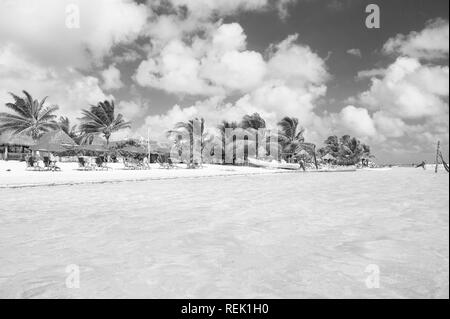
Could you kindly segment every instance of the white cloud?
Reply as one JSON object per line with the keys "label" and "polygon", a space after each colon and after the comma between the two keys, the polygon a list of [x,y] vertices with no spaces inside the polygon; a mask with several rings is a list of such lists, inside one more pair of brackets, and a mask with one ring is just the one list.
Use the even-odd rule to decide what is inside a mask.
{"label": "white cloud", "polygon": [[387,114],[382,111],[377,111],[373,116],[373,120],[377,129],[379,133],[386,137],[393,138],[399,138],[405,135],[408,128],[404,121],[402,119],[395,117],[388,113]]}
{"label": "white cloud", "polygon": [[[20,1],[0,1],[0,44],[12,43],[38,62],[48,66],[60,66],[85,67],[92,63],[92,59],[99,61],[104,56],[109,54],[112,47],[120,43],[128,43],[136,39],[146,22],[149,12],[145,5],[139,5],[131,0],[44,0],[38,1],[28,0]],[[66,16],[72,13],[66,13],[66,8],[70,3],[79,7],[80,28],[71,29],[66,27]]]}
{"label": "white cloud", "polygon": [[206,38],[195,37],[190,45],[179,39],[172,40],[159,52],[151,52],[148,59],[142,62],[135,75],[135,80],[142,86],[158,88],[170,93],[193,95],[221,95],[235,91],[245,92],[259,85],[263,80],[266,73],[266,65],[260,53],[245,50],[246,46],[246,37],[241,26],[235,23],[219,25],[210,31]]}
{"label": "white cloud", "polygon": [[386,72],[386,70],[381,68],[379,69],[374,69],[359,71],[357,77],[357,79],[373,78],[374,77],[384,76]]}
{"label": "white cloud", "polygon": [[373,121],[367,109],[363,108],[357,108],[353,106],[347,106],[341,111],[339,115],[341,120],[342,125],[350,132],[354,133],[357,137],[371,137],[375,136],[377,132]]}
{"label": "white cloud", "polygon": [[361,58],[362,57],[362,53],[360,49],[355,48],[347,50],[347,53],[354,56]]}
{"label": "white cloud", "polygon": [[448,57],[448,21],[436,20],[427,25],[423,31],[410,33],[408,36],[400,35],[389,40],[384,47],[385,52],[400,55],[388,68],[362,71],[358,74],[358,79],[371,78],[370,88],[358,96],[350,99],[354,103],[368,108],[370,113],[364,115],[364,127],[372,127],[371,120],[377,133],[372,139],[380,148],[384,152],[389,153],[393,152],[414,153],[429,152],[439,139],[443,144],[448,144],[449,127],[448,123],[449,103],[449,65],[441,65],[434,63],[439,59]]}
{"label": "white cloud", "polygon": [[359,99],[361,103],[375,110],[380,109],[404,119],[418,119],[430,117],[439,116],[448,112],[449,76],[449,67],[422,65],[418,60],[410,58],[398,58],[394,63],[387,68],[384,77],[380,78],[372,78],[372,83],[370,89],[360,95]]}
{"label": "white cloud", "polygon": [[288,15],[288,7],[299,0],[225,0],[227,1],[219,0],[214,1],[208,0],[167,0],[166,3],[170,3],[175,8],[179,9],[183,7],[187,8],[190,15],[200,18],[208,18],[214,15],[223,16],[233,15],[243,11],[259,11],[273,8],[277,9],[281,18],[286,18]]}
{"label": "white cloud", "polygon": [[102,87],[106,90],[114,90],[122,88],[124,85],[121,80],[121,73],[119,69],[114,65],[110,65],[109,68],[102,71],[101,74],[103,81]]}
{"label": "white cloud", "polygon": [[191,15],[205,17],[209,17],[213,14],[216,14],[220,16],[235,14],[239,11],[247,11],[260,10],[268,5],[268,0],[233,0],[221,1],[199,0],[168,0],[172,5],[176,7],[187,7]]}
{"label": "white cloud", "polygon": [[384,46],[384,51],[389,54],[398,54],[421,59],[431,60],[435,59],[448,58],[449,52],[449,21],[438,19],[428,23],[425,29],[420,32],[412,32],[408,35],[399,34],[394,38],[389,39]]}
{"label": "white cloud", "polygon": [[303,86],[306,84],[320,84],[325,82],[329,76],[326,68],[325,61],[316,54],[307,46],[299,45],[295,43],[298,39],[298,34],[287,37],[287,39],[276,45],[272,46],[272,52],[269,62],[268,60],[269,77],[273,79],[282,80],[289,85],[298,86]]}
{"label": "white cloud", "polygon": [[149,107],[148,103],[145,102],[141,100],[133,100],[129,101],[120,101],[118,105],[117,106],[117,113],[118,113],[122,114],[125,118],[125,119],[130,121],[138,118],[144,116],[145,112],[145,110]]}
{"label": "white cloud", "polygon": [[149,58],[141,63],[135,75],[135,80],[139,85],[152,87],[160,89],[170,93],[197,95],[213,95],[222,93],[220,89],[209,84],[205,79],[200,76],[201,61],[198,52],[193,48],[188,46],[181,41],[177,40],[172,40],[161,52],[159,56]]}
{"label": "white cloud", "polygon": [[[12,92],[20,95],[22,90],[26,90],[39,100],[49,95],[48,103],[53,104],[58,104],[60,107],[60,113],[73,119],[80,116],[80,112],[81,108],[88,108],[90,104],[95,104],[99,101],[112,98],[112,96],[105,94],[102,90],[98,79],[91,76],[86,76],[73,69],[59,69],[43,66],[36,63],[28,58],[23,56],[17,49],[12,46],[0,47],[0,101],[11,101],[11,97],[6,92]],[[0,110],[5,110],[3,103],[0,106]]]}

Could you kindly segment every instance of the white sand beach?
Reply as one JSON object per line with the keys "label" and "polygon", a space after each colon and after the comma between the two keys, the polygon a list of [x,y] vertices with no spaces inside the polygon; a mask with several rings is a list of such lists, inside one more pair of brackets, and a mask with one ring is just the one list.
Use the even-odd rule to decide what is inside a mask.
{"label": "white sand beach", "polygon": [[200,169],[187,169],[185,164],[178,165],[178,168],[166,169],[161,169],[158,164],[152,164],[150,170],[125,170],[123,163],[108,163],[109,171],[103,170],[89,171],[79,170],[78,163],[57,163],[61,170],[59,172],[26,170],[26,163],[17,161],[0,161],[0,188],[44,186],[59,185],[90,184],[112,182],[138,181],[168,179],[208,177],[265,174],[276,174],[287,173],[287,171],[281,170],[239,166],[205,165]]}
{"label": "white sand beach", "polygon": [[[389,171],[361,171],[350,173],[299,174],[295,173],[275,174],[267,170],[248,168],[207,167],[199,170],[175,170],[80,172],[63,167],[63,172],[25,172],[21,169],[5,172],[4,162],[0,174],[0,184],[16,186],[23,184],[99,181],[114,181],[146,178],[150,180],[132,182],[29,187],[0,189],[0,297],[11,298],[271,298],[449,298],[449,182],[447,173],[400,168]],[[80,288],[72,289],[66,288],[67,266],[75,264],[80,268]],[[369,265],[376,265],[380,272],[380,288],[368,289],[367,283]],[[169,180],[168,177],[191,177],[180,180]]]}

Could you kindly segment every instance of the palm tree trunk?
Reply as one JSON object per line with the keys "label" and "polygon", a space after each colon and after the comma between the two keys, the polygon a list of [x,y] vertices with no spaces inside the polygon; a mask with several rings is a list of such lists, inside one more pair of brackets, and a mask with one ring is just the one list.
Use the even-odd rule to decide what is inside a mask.
{"label": "palm tree trunk", "polygon": [[222,139],[222,164],[225,164],[226,162],[226,154],[225,156],[226,150],[226,141],[224,136]]}
{"label": "palm tree trunk", "polygon": [[317,161],[316,150],[316,146],[314,146],[313,149],[313,154],[315,166],[317,170],[319,169]]}
{"label": "palm tree trunk", "polygon": [[190,164],[193,164],[194,162],[194,138],[192,133],[190,136]]}

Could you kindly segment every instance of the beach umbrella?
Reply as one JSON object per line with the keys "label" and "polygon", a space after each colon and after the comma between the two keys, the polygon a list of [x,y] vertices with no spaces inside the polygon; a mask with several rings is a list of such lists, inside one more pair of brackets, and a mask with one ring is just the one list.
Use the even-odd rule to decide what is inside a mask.
{"label": "beach umbrella", "polygon": [[49,132],[43,135],[35,145],[31,146],[31,151],[37,151],[52,152],[59,153],[64,152],[77,146],[77,144],[62,130],[55,131]]}
{"label": "beach umbrella", "polygon": [[324,160],[335,160],[336,158],[330,154],[329,153],[327,154],[321,158]]}

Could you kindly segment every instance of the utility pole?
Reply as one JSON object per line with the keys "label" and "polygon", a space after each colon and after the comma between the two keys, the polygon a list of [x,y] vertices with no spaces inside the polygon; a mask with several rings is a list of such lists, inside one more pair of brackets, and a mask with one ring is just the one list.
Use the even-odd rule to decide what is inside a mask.
{"label": "utility pole", "polygon": [[150,142],[150,128],[149,127],[147,132],[148,134],[147,139],[148,155],[148,159],[150,165],[151,163],[151,157]]}
{"label": "utility pole", "polygon": [[437,147],[436,158],[435,162],[436,164],[435,169],[435,173],[438,173],[439,160],[440,148],[440,141],[438,141]]}

